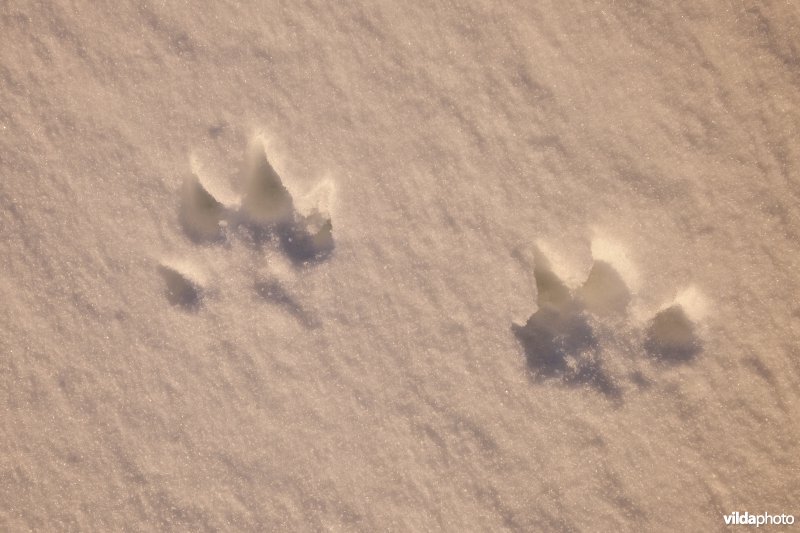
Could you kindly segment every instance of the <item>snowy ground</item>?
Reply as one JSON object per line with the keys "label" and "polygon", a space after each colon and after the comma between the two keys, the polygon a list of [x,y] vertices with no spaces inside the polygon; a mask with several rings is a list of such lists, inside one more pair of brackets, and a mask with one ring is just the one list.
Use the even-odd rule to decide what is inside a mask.
{"label": "snowy ground", "polygon": [[0,6],[0,380],[3,406],[0,464],[0,530],[709,531],[725,529],[721,515],[736,511],[800,514],[800,7],[792,2],[587,2],[373,2],[362,5],[335,2],[65,2],[7,2]]}

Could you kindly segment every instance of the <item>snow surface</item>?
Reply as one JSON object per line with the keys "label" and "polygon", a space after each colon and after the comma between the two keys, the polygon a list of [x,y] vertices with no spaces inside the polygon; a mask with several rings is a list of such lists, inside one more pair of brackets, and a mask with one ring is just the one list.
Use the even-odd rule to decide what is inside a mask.
{"label": "snow surface", "polygon": [[791,1],[591,2],[585,0],[541,2],[93,2],[65,1],[0,4],[0,387],[3,405],[0,463],[0,530],[707,531],[723,529],[723,513],[800,513],[800,6]]}

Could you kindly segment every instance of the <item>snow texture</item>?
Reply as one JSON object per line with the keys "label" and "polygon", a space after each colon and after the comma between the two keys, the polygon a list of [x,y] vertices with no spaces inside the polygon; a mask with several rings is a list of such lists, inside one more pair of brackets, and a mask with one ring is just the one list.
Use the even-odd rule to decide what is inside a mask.
{"label": "snow texture", "polygon": [[5,2],[0,7],[0,385],[4,410],[0,457],[0,531],[717,531],[730,512],[800,513],[800,8],[796,2],[347,2],[78,2]]}

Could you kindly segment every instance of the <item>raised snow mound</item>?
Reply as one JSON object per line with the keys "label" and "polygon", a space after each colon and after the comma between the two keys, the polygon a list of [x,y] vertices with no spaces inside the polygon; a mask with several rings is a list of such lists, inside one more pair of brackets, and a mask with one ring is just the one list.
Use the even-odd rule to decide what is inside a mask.
{"label": "raised snow mound", "polygon": [[259,136],[251,141],[248,148],[246,166],[246,190],[242,202],[242,209],[246,216],[254,222],[266,224],[274,224],[290,221],[294,211],[292,197],[267,157],[265,144]]}
{"label": "raised snow mound", "polygon": [[681,362],[693,359],[700,352],[700,343],[696,333],[696,327],[680,304],[674,304],[658,312],[649,324],[646,335],[645,347],[648,353],[660,360],[668,362]]}
{"label": "raised snow mound", "polygon": [[215,240],[221,237],[221,225],[226,214],[224,205],[211,194],[202,179],[196,167],[193,164],[192,172],[185,178],[182,189],[182,197],[180,219],[186,233],[194,240]]}
{"label": "raised snow mound", "polygon": [[598,315],[610,315],[615,314],[620,315],[625,313],[631,299],[631,293],[619,272],[609,263],[605,261],[595,260],[587,279],[577,293],[578,298],[586,309]]}

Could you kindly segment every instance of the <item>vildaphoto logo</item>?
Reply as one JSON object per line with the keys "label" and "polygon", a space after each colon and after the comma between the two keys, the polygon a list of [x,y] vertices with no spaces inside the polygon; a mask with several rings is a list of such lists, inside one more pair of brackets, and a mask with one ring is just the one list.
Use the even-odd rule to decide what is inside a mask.
{"label": "vildaphoto logo", "polygon": [[794,516],[785,514],[773,515],[768,513],[756,514],[734,512],[727,515],[723,515],[724,521],[726,525],[748,525],[758,527],[762,525],[790,525],[794,524],[795,520]]}

